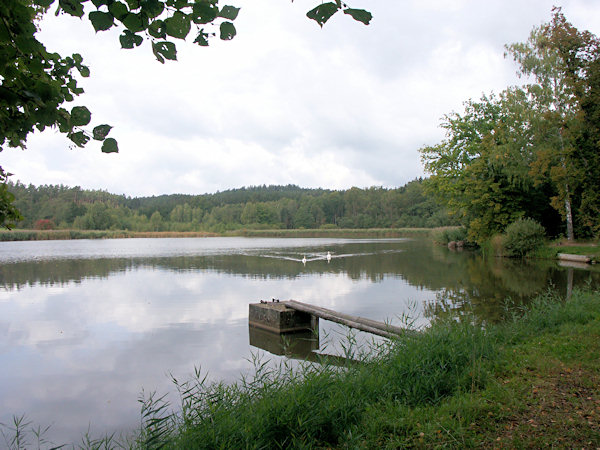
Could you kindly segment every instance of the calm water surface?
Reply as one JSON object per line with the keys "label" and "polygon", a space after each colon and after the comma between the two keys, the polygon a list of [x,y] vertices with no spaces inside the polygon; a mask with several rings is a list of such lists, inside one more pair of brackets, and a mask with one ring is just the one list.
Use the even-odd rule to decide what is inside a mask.
{"label": "calm water surface", "polygon": [[[444,314],[474,313],[481,321],[499,321],[504,314],[507,296],[518,305],[551,285],[563,293],[580,284],[600,282],[599,271],[559,267],[555,262],[528,263],[499,259],[485,259],[475,253],[455,253],[421,240],[210,238],[190,239],[153,239],[10,242],[0,243],[0,422],[9,423],[13,415],[26,414],[35,424],[52,426],[46,436],[56,443],[76,442],[89,429],[92,435],[126,432],[139,426],[139,395],[143,391],[173,392],[169,374],[185,380],[197,366],[213,380],[237,381],[242,373],[251,374],[253,355],[278,363],[278,343],[269,336],[248,329],[248,304],[264,299],[294,299],[347,313],[402,324],[403,315],[410,315],[421,326]],[[312,349],[329,354],[340,354],[340,341],[347,332],[342,327],[321,320],[319,343],[299,344],[299,358]],[[373,338],[358,332],[359,343]],[[334,256],[329,263],[325,257],[328,251]]]}

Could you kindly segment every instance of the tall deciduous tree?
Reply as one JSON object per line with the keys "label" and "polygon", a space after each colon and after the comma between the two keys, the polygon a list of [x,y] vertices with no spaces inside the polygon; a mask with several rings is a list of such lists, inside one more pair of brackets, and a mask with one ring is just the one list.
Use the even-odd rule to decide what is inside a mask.
{"label": "tall deciduous tree", "polygon": [[427,189],[446,205],[468,227],[470,240],[481,241],[504,230],[510,223],[527,214],[541,222],[548,228],[555,228],[555,216],[549,212],[547,192],[549,188],[547,184],[536,186],[529,174],[529,165],[533,158],[531,146],[532,132],[531,124],[532,120],[526,92],[515,88],[504,91],[498,96],[485,96],[478,102],[470,101],[465,103],[465,110],[463,114],[454,113],[446,116],[442,125],[447,131],[447,139],[435,146],[425,147],[420,150],[425,169],[433,175],[426,183]]}
{"label": "tall deciduous tree", "polygon": [[547,24],[533,30],[527,42],[514,44],[506,47],[507,51],[519,65],[518,75],[533,77],[533,83],[525,87],[531,95],[531,105],[539,113],[535,128],[536,161],[531,165],[531,174],[539,181],[549,176],[556,186],[557,194],[551,200],[554,207],[561,212],[566,221],[567,236],[569,240],[574,240],[573,196],[582,178],[581,166],[578,160],[578,142],[585,125],[583,107],[584,98],[589,88],[590,65],[598,58],[598,51],[600,44],[597,38],[587,31],[580,32],[568,22],[559,8],[555,8],[552,20]]}

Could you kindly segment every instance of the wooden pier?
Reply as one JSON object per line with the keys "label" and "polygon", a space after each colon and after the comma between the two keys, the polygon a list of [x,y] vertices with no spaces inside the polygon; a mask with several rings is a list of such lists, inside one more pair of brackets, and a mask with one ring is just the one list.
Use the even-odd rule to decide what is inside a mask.
{"label": "wooden pier", "polygon": [[405,329],[381,322],[365,318],[350,315],[292,300],[287,301],[250,304],[249,311],[249,325],[279,333],[284,333],[296,331],[318,329],[318,318],[335,322],[353,328],[387,338],[393,338],[405,333]]}

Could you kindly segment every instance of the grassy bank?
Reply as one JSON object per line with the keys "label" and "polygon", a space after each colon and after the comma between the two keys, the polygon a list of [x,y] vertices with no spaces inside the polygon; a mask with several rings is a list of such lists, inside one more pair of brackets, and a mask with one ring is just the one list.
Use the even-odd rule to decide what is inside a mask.
{"label": "grassy bank", "polygon": [[559,253],[567,254],[582,255],[590,257],[593,262],[600,263],[600,245],[593,243],[572,243],[558,242],[545,246],[534,253],[534,257],[548,259],[557,259]]}
{"label": "grassy bank", "polygon": [[173,231],[151,232],[138,232],[122,230],[9,230],[0,230],[0,241],[55,240],[82,239],[106,239],[129,238],[175,238],[229,236],[258,237],[305,238],[323,237],[354,238],[390,238],[408,236],[428,236],[432,230],[425,228],[375,229],[303,229],[281,230],[277,229],[263,230],[257,230],[243,229],[221,234],[212,232],[177,232]]}
{"label": "grassy bank", "polygon": [[165,410],[159,402],[146,404],[148,426],[143,437],[145,443],[165,445],[169,448],[321,448],[485,447],[489,448],[514,447],[597,447],[600,443],[600,362],[597,356],[600,351],[600,293],[578,291],[567,303],[552,294],[541,295],[528,310],[518,312],[510,322],[484,329],[470,321],[449,321],[437,323],[420,333],[404,336],[388,347],[376,349],[361,365],[353,365],[342,370],[326,365],[310,365],[295,373],[287,370],[260,371],[254,381],[235,385],[204,386],[199,379],[182,385],[183,414],[177,417],[160,415]]}
{"label": "grassy bank", "polygon": [[145,436],[150,442],[159,442],[171,448],[324,448],[485,447],[597,447],[600,443],[600,363],[597,357],[600,347],[600,293],[578,291],[567,303],[551,294],[540,297],[527,311],[522,311],[508,323],[484,329],[469,322],[446,321],[438,323],[418,334],[405,336],[387,348],[376,351],[365,364],[340,370],[324,365],[309,366],[295,375],[288,371],[260,373],[256,380],[242,385],[205,387],[200,383],[185,385],[183,416],[162,421],[163,427],[149,427]]}
{"label": "grassy bank", "polygon": [[482,327],[471,320],[438,322],[418,333],[409,333],[388,345],[372,349],[367,355],[359,355],[349,346],[346,356],[363,361],[343,368],[326,364],[311,364],[292,371],[285,367],[270,369],[259,363],[256,377],[236,384],[205,384],[200,373],[187,382],[175,382],[181,395],[181,405],[177,414],[157,396],[145,397],[142,410],[143,431],[136,438],[120,444],[112,437],[97,441],[87,439],[89,448],[166,448],[183,449],[206,448],[467,448],[472,447],[495,448],[597,448],[600,444],[600,309],[600,292],[576,291],[567,302],[550,292],[540,297],[525,310],[520,310],[505,324]]}

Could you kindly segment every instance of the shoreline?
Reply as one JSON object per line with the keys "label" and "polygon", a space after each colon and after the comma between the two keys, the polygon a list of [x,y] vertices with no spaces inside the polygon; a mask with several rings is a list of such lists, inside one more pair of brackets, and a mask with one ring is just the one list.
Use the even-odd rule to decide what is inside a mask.
{"label": "shoreline", "polygon": [[369,229],[328,229],[273,229],[263,230],[243,229],[219,233],[207,231],[188,232],[166,231],[159,231],[153,232],[149,231],[107,230],[27,230],[23,229],[5,230],[0,231],[0,242],[15,241],[56,240],[89,239],[124,239],[147,238],[182,238],[215,237],[271,237],[284,238],[337,237],[343,238],[350,237],[364,238],[369,237],[385,237],[389,238],[402,237],[409,235],[429,236],[433,229],[423,228],[409,228],[383,229],[379,228]]}

